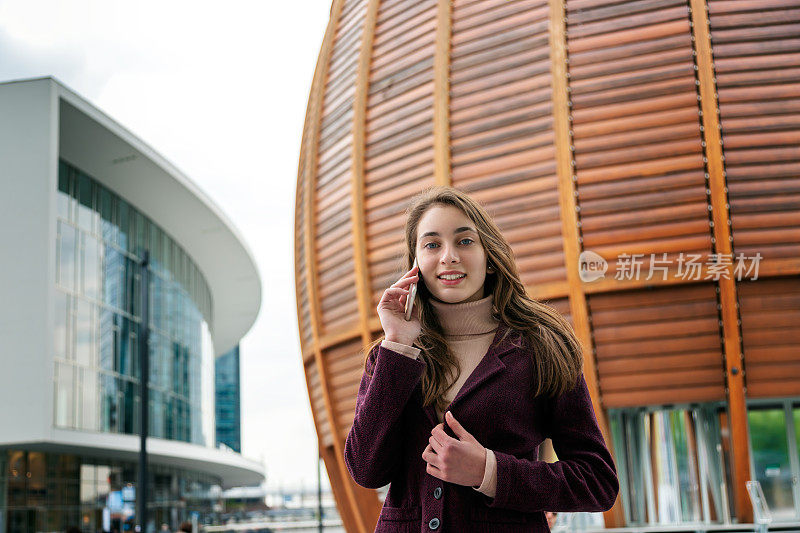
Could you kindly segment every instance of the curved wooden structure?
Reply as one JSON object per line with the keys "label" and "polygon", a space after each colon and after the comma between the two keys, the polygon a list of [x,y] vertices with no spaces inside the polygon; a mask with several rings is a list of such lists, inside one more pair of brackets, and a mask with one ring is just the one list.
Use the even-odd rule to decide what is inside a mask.
{"label": "curved wooden structure", "polygon": [[[607,438],[606,408],[723,400],[727,402],[732,446],[733,495],[740,522],[753,520],[743,481],[749,478],[746,397],[800,396],[800,359],[796,350],[800,309],[800,57],[800,2],[796,0],[454,0],[334,0],[309,99],[298,174],[295,237],[297,312],[308,391],[323,456],[347,531],[372,532],[381,504],[376,493],[353,484],[343,462],[343,443],[350,426],[363,362],[358,350],[381,333],[375,309],[383,290],[401,274],[403,214],[410,196],[431,184],[451,184],[469,192],[489,209],[512,245],[529,294],[548,302],[569,317],[586,348],[586,377]],[[581,281],[578,254],[587,250],[598,253],[616,273],[624,266],[620,254],[645,254],[641,272],[647,272],[652,253],[671,262],[663,276]],[[717,265],[717,277],[688,278],[675,268],[679,254],[728,254],[734,262]],[[736,254],[755,255],[762,254],[758,268],[737,281]],[[606,514],[607,525],[625,525],[618,505]]]}

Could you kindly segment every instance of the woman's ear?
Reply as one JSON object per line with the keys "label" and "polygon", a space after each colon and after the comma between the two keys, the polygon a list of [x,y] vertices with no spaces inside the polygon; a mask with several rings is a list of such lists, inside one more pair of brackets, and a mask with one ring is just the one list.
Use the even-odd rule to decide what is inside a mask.
{"label": "woman's ear", "polygon": [[494,268],[491,263],[487,263],[487,273],[493,273],[495,272]]}

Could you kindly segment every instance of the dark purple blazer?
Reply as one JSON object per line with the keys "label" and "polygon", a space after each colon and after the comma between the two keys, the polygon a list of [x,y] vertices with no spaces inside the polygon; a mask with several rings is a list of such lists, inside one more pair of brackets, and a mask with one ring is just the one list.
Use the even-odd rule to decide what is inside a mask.
{"label": "dark purple blazer", "polygon": [[[531,354],[518,332],[501,323],[487,353],[466,381],[448,408],[465,429],[485,447],[493,450],[497,460],[497,481],[495,498],[491,498],[470,487],[442,481],[426,472],[426,461],[421,457],[433,429],[438,423],[434,406],[422,407],[421,379],[427,363],[377,345],[369,355],[367,366],[373,373],[371,380],[364,372],[358,390],[354,421],[346,439],[344,458],[350,475],[359,486],[376,489],[390,484],[375,532],[548,532],[544,511],[606,511],[614,504],[619,486],[614,464],[598,426],[583,374],[573,390],[556,398],[534,397]],[[549,436],[560,461],[549,463],[538,460],[538,447]],[[455,438],[454,432],[444,423],[446,433]]]}

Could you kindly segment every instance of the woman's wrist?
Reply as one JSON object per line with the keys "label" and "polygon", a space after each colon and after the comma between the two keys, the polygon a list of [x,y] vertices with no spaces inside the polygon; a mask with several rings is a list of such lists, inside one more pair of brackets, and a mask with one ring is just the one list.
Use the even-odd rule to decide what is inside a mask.
{"label": "woman's wrist", "polygon": [[415,339],[404,339],[400,337],[396,336],[390,336],[386,335],[385,340],[392,342],[409,346],[412,346]]}

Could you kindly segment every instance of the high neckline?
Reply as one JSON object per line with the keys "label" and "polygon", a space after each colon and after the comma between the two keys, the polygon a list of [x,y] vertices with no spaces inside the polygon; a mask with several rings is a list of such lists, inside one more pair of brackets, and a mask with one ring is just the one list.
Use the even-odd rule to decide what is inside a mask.
{"label": "high neckline", "polygon": [[446,336],[483,335],[496,330],[500,322],[492,317],[493,296],[491,294],[483,298],[472,302],[448,303],[430,299],[431,304],[437,316]]}

